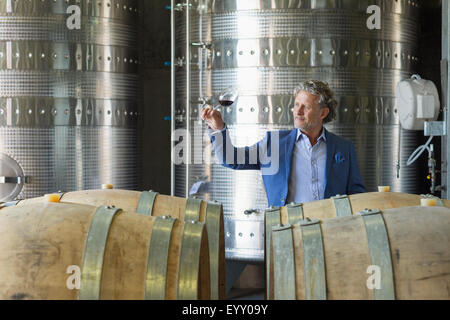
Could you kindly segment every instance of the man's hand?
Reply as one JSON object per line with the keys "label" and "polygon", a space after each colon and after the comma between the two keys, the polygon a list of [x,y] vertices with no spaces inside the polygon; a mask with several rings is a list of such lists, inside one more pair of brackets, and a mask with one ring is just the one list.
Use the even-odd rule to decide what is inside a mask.
{"label": "man's hand", "polygon": [[216,110],[214,110],[210,107],[206,107],[208,108],[202,108],[201,112],[201,116],[203,120],[205,120],[209,127],[214,130],[217,131],[222,130],[225,128],[225,124],[223,120],[220,112]]}

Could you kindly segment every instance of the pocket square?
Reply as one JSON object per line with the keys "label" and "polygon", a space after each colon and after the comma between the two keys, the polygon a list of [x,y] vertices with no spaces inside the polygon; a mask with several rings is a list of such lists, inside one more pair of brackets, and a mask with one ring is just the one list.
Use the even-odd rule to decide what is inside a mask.
{"label": "pocket square", "polygon": [[342,153],[337,153],[335,156],[335,163],[338,164],[343,163],[345,160],[344,155],[343,157]]}

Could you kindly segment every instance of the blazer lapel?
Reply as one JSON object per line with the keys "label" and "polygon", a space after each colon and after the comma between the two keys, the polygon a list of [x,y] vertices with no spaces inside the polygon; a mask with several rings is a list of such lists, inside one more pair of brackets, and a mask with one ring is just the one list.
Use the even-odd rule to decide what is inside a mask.
{"label": "blazer lapel", "polygon": [[298,129],[293,129],[295,130],[292,130],[288,138],[288,140],[286,144],[285,156],[286,172],[286,178],[288,182],[289,183],[292,161],[293,151],[297,135]]}
{"label": "blazer lapel", "polygon": [[331,168],[335,151],[335,143],[332,135],[324,128],[326,137],[327,156],[326,163],[326,172],[325,191],[325,195],[326,193],[326,189],[327,189],[330,176]]}

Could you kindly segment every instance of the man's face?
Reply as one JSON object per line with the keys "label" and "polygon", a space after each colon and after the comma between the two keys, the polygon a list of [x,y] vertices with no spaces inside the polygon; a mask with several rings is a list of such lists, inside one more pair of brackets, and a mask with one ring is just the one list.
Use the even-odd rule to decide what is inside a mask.
{"label": "man's face", "polygon": [[328,108],[321,109],[319,103],[320,97],[305,91],[300,91],[296,97],[293,111],[294,123],[295,127],[301,129],[302,131],[309,132],[317,128],[321,128],[323,124],[323,119],[325,119],[329,112]]}

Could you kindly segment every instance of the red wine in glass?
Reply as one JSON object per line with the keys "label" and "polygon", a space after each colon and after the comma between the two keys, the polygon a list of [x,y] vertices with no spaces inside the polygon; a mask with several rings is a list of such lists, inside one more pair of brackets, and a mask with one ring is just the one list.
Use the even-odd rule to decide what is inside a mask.
{"label": "red wine in glass", "polygon": [[218,100],[220,105],[224,107],[228,107],[235,103],[238,97],[238,91],[236,87],[228,87],[219,94],[219,98]]}
{"label": "red wine in glass", "polygon": [[219,104],[224,107],[226,107],[231,106],[234,102],[235,101],[225,100],[219,100]]}

